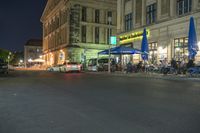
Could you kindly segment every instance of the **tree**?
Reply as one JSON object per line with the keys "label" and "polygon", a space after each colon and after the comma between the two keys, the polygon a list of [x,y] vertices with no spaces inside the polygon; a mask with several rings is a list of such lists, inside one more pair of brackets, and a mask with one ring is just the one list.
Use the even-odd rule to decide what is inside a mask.
{"label": "tree", "polygon": [[10,64],[15,65],[19,65],[17,64],[21,61],[19,60],[24,60],[24,52],[22,51],[18,52],[14,52],[13,54],[13,58],[10,63]]}
{"label": "tree", "polygon": [[13,55],[12,55],[11,51],[3,49],[0,48],[0,59],[1,59],[7,62],[13,59]]}

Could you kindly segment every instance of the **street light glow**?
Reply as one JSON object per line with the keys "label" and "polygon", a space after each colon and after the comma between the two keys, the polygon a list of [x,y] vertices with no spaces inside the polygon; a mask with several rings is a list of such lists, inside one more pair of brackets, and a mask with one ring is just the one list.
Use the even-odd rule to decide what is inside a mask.
{"label": "street light glow", "polygon": [[186,56],[189,56],[189,53],[185,53]]}
{"label": "street light glow", "polygon": [[161,45],[158,49],[159,53],[163,54],[164,52],[163,46],[162,48]]}
{"label": "street light glow", "polygon": [[31,57],[29,60],[28,58],[28,62],[32,62],[32,61]]}
{"label": "street light glow", "polygon": [[180,48],[176,48],[176,51],[180,51]]}

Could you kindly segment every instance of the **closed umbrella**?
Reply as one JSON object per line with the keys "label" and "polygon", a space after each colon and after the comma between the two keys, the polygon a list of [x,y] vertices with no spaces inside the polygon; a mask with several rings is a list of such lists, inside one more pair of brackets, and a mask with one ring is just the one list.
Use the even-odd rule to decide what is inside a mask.
{"label": "closed umbrella", "polygon": [[195,28],[194,19],[192,16],[190,19],[189,31],[188,40],[188,45],[189,59],[194,59],[196,55],[198,50],[200,50],[198,48],[197,41],[197,37]]}
{"label": "closed umbrella", "polygon": [[146,61],[148,61],[149,48],[148,43],[146,29],[145,27],[143,34],[142,42],[141,47],[141,49],[142,55],[141,55],[143,60]]}

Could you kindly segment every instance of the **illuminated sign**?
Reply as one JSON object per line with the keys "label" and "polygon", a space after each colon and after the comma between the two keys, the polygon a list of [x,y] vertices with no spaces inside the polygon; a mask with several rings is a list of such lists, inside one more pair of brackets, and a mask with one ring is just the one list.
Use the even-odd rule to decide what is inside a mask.
{"label": "illuminated sign", "polygon": [[112,45],[116,45],[117,43],[117,37],[115,36],[111,36],[110,39],[110,44]]}
{"label": "illuminated sign", "polygon": [[[129,43],[135,40],[142,40],[143,35],[143,31],[139,31],[137,32],[132,33],[124,35],[123,35],[119,37],[120,44]],[[147,31],[147,37],[151,36],[150,35],[150,30],[149,29],[145,30]]]}

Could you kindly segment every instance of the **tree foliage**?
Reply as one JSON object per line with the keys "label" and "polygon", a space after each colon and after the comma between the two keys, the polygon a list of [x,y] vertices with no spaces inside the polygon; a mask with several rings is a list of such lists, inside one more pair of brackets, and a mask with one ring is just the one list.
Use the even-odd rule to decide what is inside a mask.
{"label": "tree foliage", "polygon": [[12,52],[9,51],[4,49],[0,49],[0,58],[3,60],[7,62],[13,59],[11,58],[13,57],[11,53],[10,58],[11,59],[8,58],[10,53]]}
{"label": "tree foliage", "polygon": [[13,58],[10,63],[10,64],[14,65],[18,65],[18,64],[20,60],[24,60],[24,53],[22,52],[14,52],[13,54]]}

